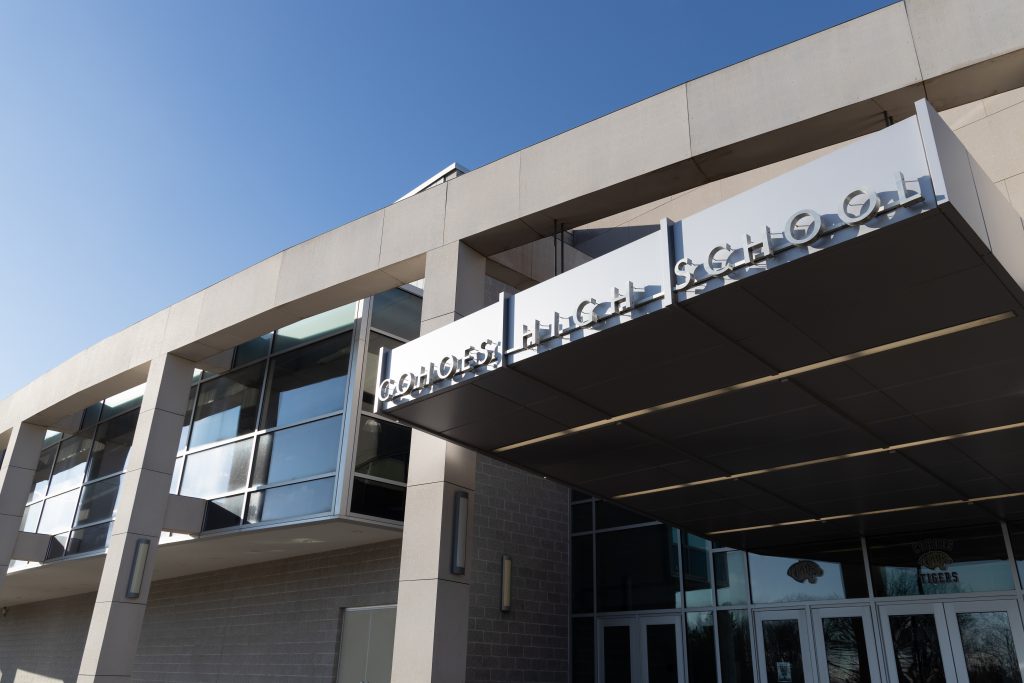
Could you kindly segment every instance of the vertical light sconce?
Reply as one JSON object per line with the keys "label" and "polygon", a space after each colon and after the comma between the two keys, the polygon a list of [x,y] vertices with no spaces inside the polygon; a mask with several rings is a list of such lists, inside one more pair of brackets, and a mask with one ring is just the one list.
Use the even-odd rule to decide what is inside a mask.
{"label": "vertical light sconce", "polygon": [[466,567],[466,555],[468,520],[469,513],[468,508],[468,493],[464,491],[457,491],[453,500],[451,573],[457,575],[464,575]]}
{"label": "vertical light sconce", "polygon": [[126,598],[131,599],[136,599],[140,596],[144,574],[150,548],[150,539],[138,539],[135,546],[134,555],[127,588],[126,591]]}
{"label": "vertical light sconce", "polygon": [[501,604],[500,608],[502,612],[509,612],[511,608],[512,561],[511,557],[506,555],[502,555],[501,582]]}

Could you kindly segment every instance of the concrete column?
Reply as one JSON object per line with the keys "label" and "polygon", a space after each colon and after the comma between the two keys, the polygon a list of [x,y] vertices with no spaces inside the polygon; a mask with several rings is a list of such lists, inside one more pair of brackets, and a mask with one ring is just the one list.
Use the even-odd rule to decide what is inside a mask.
{"label": "concrete column", "polygon": [[[467,530],[467,545],[471,539],[476,468],[476,453],[424,433],[413,432],[407,488],[392,674],[392,683],[464,683],[466,674],[471,547],[467,549],[466,573],[459,575],[451,573],[453,511],[457,492],[467,492],[469,499],[469,526]],[[453,243],[427,253],[421,332],[426,333],[483,307],[486,258],[461,243]]]}
{"label": "concrete column", "polygon": [[33,478],[38,462],[46,429],[40,426],[26,423],[21,423],[14,427],[9,439],[6,454],[0,467],[0,586],[3,585],[18,536],[24,510],[31,488]]}
{"label": "concrete column", "polygon": [[[130,681],[166,509],[175,458],[192,375],[193,363],[174,356],[168,355],[151,361],[140,414],[122,482],[117,515],[112,530],[78,677],[78,682],[109,681]],[[137,597],[128,598],[137,549],[147,541],[149,545],[142,571]]]}

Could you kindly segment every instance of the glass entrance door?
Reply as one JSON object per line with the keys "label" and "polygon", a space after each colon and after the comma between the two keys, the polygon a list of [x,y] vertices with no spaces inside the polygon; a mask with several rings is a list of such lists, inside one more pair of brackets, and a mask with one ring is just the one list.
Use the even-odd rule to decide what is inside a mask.
{"label": "glass entrance door", "polygon": [[681,620],[678,615],[603,618],[599,620],[598,681],[602,683],[683,683],[683,665]]}
{"label": "glass entrance door", "polygon": [[887,605],[879,608],[887,663],[891,679],[899,683],[1021,683],[1024,669],[1024,630],[1018,605],[1015,600],[986,600],[917,605]]}
{"label": "glass entrance door", "polygon": [[942,604],[902,604],[880,606],[879,611],[883,645],[890,680],[894,683],[957,683],[943,608]]}
{"label": "glass entrance door", "polygon": [[954,655],[954,664],[959,682],[974,683],[1021,683],[1024,670],[1024,631],[1017,602],[1010,600],[947,603],[945,607],[947,626]]}
{"label": "glass entrance door", "polygon": [[807,612],[804,608],[794,610],[763,610],[755,613],[755,633],[758,656],[759,680],[768,683],[813,683],[816,679],[811,656],[813,646],[809,637],[809,629]]}
{"label": "glass entrance door", "polygon": [[870,608],[866,606],[843,607],[811,609],[818,676],[818,680],[829,683],[882,683],[877,655],[875,631]]}

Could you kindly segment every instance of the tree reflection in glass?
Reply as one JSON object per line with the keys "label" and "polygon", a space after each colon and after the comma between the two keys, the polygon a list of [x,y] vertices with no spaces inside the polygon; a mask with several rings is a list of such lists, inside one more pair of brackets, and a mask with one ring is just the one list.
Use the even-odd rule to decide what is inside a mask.
{"label": "tree reflection in glass", "polygon": [[958,613],[957,618],[966,666],[971,683],[1022,683],[1007,612],[998,612],[988,612]]}
{"label": "tree reflection in glass", "polygon": [[822,628],[824,640],[829,683],[870,683],[868,655],[863,624],[861,617],[834,617],[822,619]]}
{"label": "tree reflection in glass", "polygon": [[929,614],[918,614],[914,615],[894,615],[889,617],[892,641],[898,672],[898,683],[945,683],[946,679],[934,616]]}

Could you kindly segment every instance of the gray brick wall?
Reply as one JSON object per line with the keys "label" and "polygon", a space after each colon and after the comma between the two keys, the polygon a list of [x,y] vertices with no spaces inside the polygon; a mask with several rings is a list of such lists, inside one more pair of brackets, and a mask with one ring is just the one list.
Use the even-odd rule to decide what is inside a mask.
{"label": "gray brick wall", "polygon": [[[395,541],[156,582],[153,586],[139,645],[134,680],[188,683],[250,681],[318,681],[329,683],[334,680],[341,608],[396,603],[401,542]],[[0,617],[0,683],[75,681],[94,600],[93,593],[69,598],[10,607],[6,617]]]}
{"label": "gray brick wall", "polygon": [[[564,486],[512,467],[485,456],[480,456],[477,469],[474,539],[467,666],[467,682],[531,681],[563,683],[567,680],[569,567],[568,550],[568,492]],[[513,559],[512,609],[508,614],[500,612],[500,572],[503,553]]]}
{"label": "gray brick wall", "polygon": [[400,545],[397,541],[168,580],[154,585],[136,659],[134,680],[173,683],[268,681],[317,681],[328,683],[334,680],[341,608],[396,603]]}
{"label": "gray brick wall", "polygon": [[[249,681],[334,681],[341,608],[396,603],[401,543],[396,541],[166,580],[154,584],[138,650],[134,680],[187,683]],[[564,683],[567,675],[568,645],[568,508],[565,487],[481,456],[478,466],[467,670],[468,682],[535,681]],[[75,681],[95,596],[87,595],[11,607],[0,619],[0,683]],[[509,613],[499,612],[501,555],[513,557],[513,610]]]}
{"label": "gray brick wall", "polygon": [[0,618],[0,683],[29,683],[61,681],[75,681],[79,666],[96,594],[84,594],[66,598],[9,607],[6,615]]}

